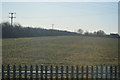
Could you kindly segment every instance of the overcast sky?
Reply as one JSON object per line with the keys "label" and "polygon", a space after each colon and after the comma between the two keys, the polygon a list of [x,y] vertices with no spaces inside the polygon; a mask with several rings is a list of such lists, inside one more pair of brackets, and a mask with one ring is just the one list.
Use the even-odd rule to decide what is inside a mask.
{"label": "overcast sky", "polygon": [[3,2],[118,2],[120,0],[0,0]]}
{"label": "overcast sky", "polygon": [[8,17],[9,17],[9,12],[16,12],[15,17],[16,15],[16,18],[14,22],[20,23],[22,25],[29,26],[40,27],[50,29],[52,24],[54,24],[54,29],[67,30],[72,31],[76,31],[80,28],[86,31],[92,31],[103,30],[107,33],[111,33],[112,32],[117,33],[118,31],[118,2],[3,2],[2,5],[2,21],[10,21]]}

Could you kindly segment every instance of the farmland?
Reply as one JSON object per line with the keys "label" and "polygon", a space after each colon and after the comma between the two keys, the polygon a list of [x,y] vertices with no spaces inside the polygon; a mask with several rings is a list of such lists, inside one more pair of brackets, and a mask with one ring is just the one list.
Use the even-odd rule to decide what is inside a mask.
{"label": "farmland", "polygon": [[50,36],[48,37],[35,37],[17,38],[11,38],[3,39],[2,46],[2,57],[3,63],[4,65],[11,64],[18,64],[16,65],[23,64],[29,65],[31,64],[35,65],[35,64],[58,65],[90,65],[109,64],[117,64],[118,62],[118,49],[119,51],[118,46],[118,39],[116,38],[95,37],[76,36]]}

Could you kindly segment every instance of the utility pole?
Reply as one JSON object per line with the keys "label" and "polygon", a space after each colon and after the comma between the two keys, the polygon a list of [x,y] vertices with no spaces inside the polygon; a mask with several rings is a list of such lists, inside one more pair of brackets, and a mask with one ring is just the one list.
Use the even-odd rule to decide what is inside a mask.
{"label": "utility pole", "polygon": [[52,31],[54,28],[54,24],[52,24]]}
{"label": "utility pole", "polygon": [[13,24],[13,18],[17,18],[13,16],[15,15],[13,14],[17,14],[15,13],[10,13],[9,12],[10,16],[9,18],[11,19],[11,27]]}

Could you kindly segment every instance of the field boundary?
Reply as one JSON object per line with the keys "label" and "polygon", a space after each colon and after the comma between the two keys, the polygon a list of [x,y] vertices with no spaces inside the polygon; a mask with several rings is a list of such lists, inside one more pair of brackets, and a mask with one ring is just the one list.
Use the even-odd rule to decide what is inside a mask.
{"label": "field boundary", "polygon": [[47,80],[51,79],[50,80],[54,79],[58,80],[56,79],[94,79],[92,78],[97,79],[120,79],[120,65],[101,65],[97,66],[99,65],[93,66],[51,66],[53,65],[49,66],[40,65],[32,66],[34,65],[29,66],[25,65],[24,66],[18,65],[20,66],[12,65],[5,65],[7,66],[2,65],[2,79],[18,78],[23,79],[36,79]]}

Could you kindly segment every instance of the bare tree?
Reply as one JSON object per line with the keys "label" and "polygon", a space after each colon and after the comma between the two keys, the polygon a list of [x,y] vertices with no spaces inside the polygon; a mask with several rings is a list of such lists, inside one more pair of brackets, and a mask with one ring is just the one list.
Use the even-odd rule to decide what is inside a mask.
{"label": "bare tree", "polygon": [[83,34],[84,31],[82,29],[78,29],[78,31],[76,31],[80,34]]}
{"label": "bare tree", "polygon": [[97,31],[97,35],[100,36],[104,36],[105,34],[106,33],[102,30],[98,30],[100,31]]}

